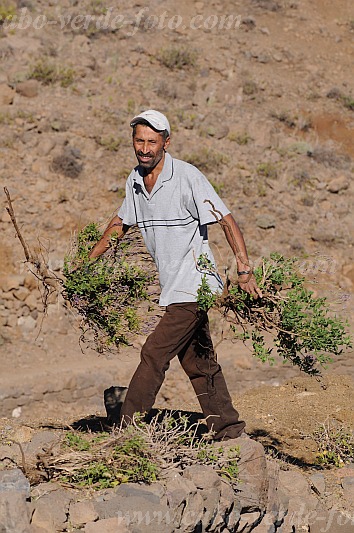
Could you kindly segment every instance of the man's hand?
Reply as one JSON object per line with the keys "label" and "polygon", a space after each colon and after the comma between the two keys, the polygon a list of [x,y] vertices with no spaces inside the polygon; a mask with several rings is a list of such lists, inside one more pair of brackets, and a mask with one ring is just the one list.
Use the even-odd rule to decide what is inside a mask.
{"label": "man's hand", "polygon": [[243,291],[247,292],[251,295],[256,299],[264,297],[260,289],[257,284],[256,280],[253,273],[245,274],[239,275],[238,280],[239,285]]}

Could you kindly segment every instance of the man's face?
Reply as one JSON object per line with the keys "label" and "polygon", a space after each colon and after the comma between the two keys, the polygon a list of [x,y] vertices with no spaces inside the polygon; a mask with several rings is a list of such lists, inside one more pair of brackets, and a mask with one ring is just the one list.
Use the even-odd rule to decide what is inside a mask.
{"label": "man's face", "polygon": [[170,140],[168,137],[165,141],[161,134],[155,131],[148,126],[143,124],[137,124],[133,138],[133,145],[137,159],[138,159],[139,165],[148,170],[155,168],[158,163],[160,162],[164,155],[164,150],[169,144]]}

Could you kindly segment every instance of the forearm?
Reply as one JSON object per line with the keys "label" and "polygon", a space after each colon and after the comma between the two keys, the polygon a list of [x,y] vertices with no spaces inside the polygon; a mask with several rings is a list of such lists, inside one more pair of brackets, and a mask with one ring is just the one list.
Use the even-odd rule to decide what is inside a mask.
{"label": "forearm", "polygon": [[237,271],[247,271],[252,270],[250,266],[245,242],[243,236],[239,227],[232,215],[228,214],[222,219],[224,223],[223,226],[224,231],[227,241],[231,248],[235,256],[237,264]]}
{"label": "forearm", "polygon": [[90,258],[94,258],[98,257],[104,253],[110,246],[110,238],[112,234],[117,234],[119,240],[124,236],[128,229],[128,226],[123,225],[122,220],[116,215],[109,223],[100,240],[96,244],[91,251],[89,255]]}

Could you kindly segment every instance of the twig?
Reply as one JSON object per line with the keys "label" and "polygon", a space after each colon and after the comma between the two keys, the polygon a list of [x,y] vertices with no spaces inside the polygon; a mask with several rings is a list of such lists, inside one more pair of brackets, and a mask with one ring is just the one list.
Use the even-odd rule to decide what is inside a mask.
{"label": "twig", "polygon": [[7,187],[4,187],[4,191],[7,198],[8,206],[6,206],[6,209],[11,219],[11,221],[15,229],[17,235],[20,241],[23,248],[26,259],[27,262],[34,263],[34,260],[32,255],[24,239],[18,226],[14,211],[12,202],[9,191],[8,191]]}

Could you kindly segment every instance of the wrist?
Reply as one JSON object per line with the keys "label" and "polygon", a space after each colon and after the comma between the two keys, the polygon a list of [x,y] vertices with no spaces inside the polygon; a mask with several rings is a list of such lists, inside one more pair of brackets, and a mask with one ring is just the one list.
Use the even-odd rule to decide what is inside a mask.
{"label": "wrist", "polygon": [[241,271],[237,271],[237,275],[239,276],[243,276],[252,274],[252,270],[243,270]]}

